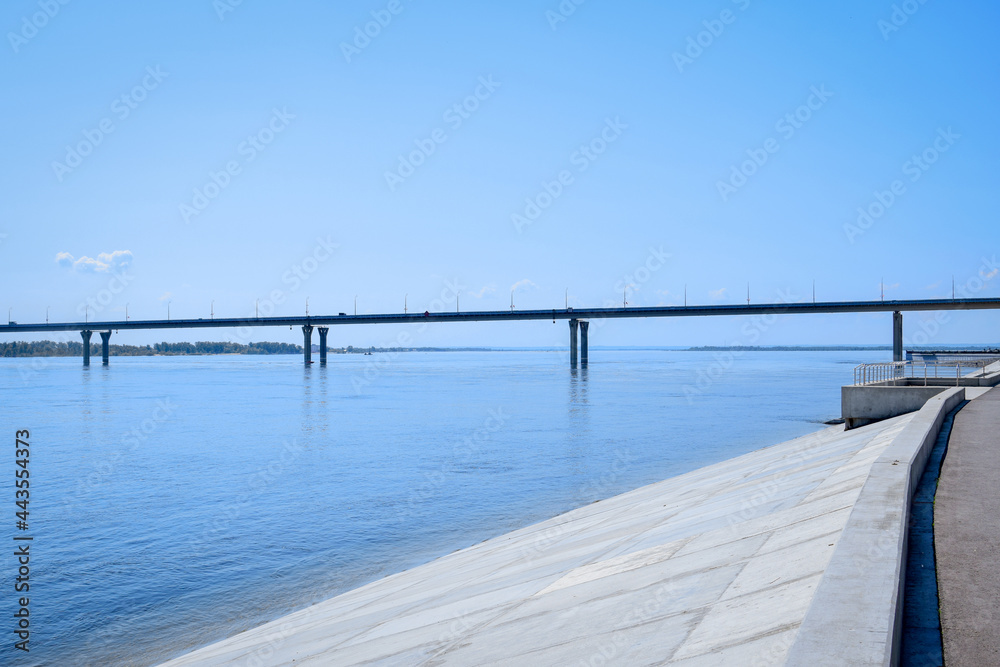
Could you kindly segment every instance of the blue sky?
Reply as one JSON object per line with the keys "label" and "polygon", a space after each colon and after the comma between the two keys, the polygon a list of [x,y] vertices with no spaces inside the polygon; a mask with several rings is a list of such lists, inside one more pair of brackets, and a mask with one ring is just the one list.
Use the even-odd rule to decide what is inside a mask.
{"label": "blue sky", "polygon": [[[386,0],[344,3],[203,0],[180,3],[9,1],[0,10],[5,155],[0,167],[0,304],[20,321],[81,319],[149,318],[194,317],[251,315],[258,300],[274,314],[340,311],[383,312],[444,308],[485,309],[518,308],[563,307],[609,304],[657,305],[693,303],[745,302],[748,282],[754,302],[810,299],[814,280],[819,300],[878,299],[883,278],[887,299],[950,296],[952,277],[968,296],[1000,296],[994,194],[998,166],[998,5],[971,1],[797,3],[748,0],[687,3],[521,0],[499,3]],[[784,317],[762,328],[734,318],[610,322],[591,335],[593,345],[888,343],[891,317],[887,315]],[[419,335],[418,345],[565,345],[565,323],[438,325]],[[906,331],[933,330],[929,343],[997,343],[1000,313],[907,314]],[[233,331],[121,333],[115,342],[233,338]],[[369,327],[335,330],[334,344],[385,344],[398,332]],[[253,339],[302,341],[299,331],[261,329]]]}

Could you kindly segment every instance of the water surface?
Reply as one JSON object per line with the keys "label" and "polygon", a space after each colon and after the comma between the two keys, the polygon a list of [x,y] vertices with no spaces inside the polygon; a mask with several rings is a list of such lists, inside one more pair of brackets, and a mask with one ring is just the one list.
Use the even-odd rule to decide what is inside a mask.
{"label": "water surface", "polygon": [[[31,430],[32,636],[30,657],[14,664],[151,665],[373,580],[576,507],[816,430],[839,413],[840,389],[857,363],[880,360],[874,352],[705,352],[592,349],[590,368],[570,371],[565,352],[539,351],[409,353],[393,355],[331,355],[329,367],[303,367],[299,356],[127,357],[84,369],[79,359],[0,359],[0,423],[13,444],[15,429]],[[3,559],[2,590],[11,591],[14,563]],[[0,617],[13,618],[14,595],[0,597]],[[9,545],[15,532],[12,507],[4,528]]]}

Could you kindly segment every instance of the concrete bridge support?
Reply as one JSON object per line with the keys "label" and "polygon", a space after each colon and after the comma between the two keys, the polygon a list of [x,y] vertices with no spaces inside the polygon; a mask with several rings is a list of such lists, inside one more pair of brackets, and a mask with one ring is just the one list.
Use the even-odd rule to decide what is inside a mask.
{"label": "concrete bridge support", "polygon": [[327,354],[328,350],[327,341],[327,336],[329,331],[329,327],[318,327],[318,330],[320,338],[319,349],[320,361],[320,365],[325,366],[327,363]]}
{"label": "concrete bridge support", "polygon": [[586,367],[588,365],[589,337],[589,321],[584,320],[580,320],[580,362],[582,367]]}
{"label": "concrete bridge support", "polygon": [[103,331],[99,332],[102,342],[102,364],[105,366],[109,365],[109,340],[111,335],[111,331]]}
{"label": "concrete bridge support", "polygon": [[83,366],[90,366],[90,340],[93,332],[88,330],[83,330],[80,332],[83,343]]}
{"label": "concrete bridge support", "polygon": [[307,364],[311,363],[311,337],[313,329],[313,325],[304,325],[302,328],[304,341],[303,345],[304,353],[304,362]]}
{"label": "concrete bridge support", "polygon": [[571,367],[576,368],[578,364],[578,345],[577,341],[578,337],[578,331],[580,322],[576,319],[569,319],[570,339],[570,361]]}
{"label": "concrete bridge support", "polygon": [[903,321],[902,312],[898,311],[893,311],[893,362],[903,361]]}

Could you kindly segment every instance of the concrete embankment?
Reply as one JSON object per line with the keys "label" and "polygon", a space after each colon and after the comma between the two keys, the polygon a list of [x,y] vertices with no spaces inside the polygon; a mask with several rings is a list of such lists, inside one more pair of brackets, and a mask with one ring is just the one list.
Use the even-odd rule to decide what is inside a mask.
{"label": "concrete embankment", "polygon": [[[933,428],[936,412],[952,399],[936,398],[942,405],[845,432],[840,425],[593,504],[482,543],[352,591],[166,663],[170,665],[457,665],[742,664],[877,664],[892,648],[908,490],[920,464],[921,445]],[[840,661],[845,645],[861,637],[867,651],[859,662]],[[862,581],[839,581],[838,577],[858,577],[856,553],[863,558]],[[870,544],[886,544],[886,551],[872,555]],[[890,538],[869,534],[885,528]]]}

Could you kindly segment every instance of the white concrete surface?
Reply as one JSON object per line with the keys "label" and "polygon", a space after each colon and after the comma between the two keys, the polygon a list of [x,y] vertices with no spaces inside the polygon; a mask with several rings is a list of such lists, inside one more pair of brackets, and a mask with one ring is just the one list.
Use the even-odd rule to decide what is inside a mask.
{"label": "white concrete surface", "polygon": [[897,434],[913,420],[913,413],[847,432],[838,426],[620,495],[493,539],[386,578],[171,661],[165,665],[612,665],[783,665],[872,466]]}

